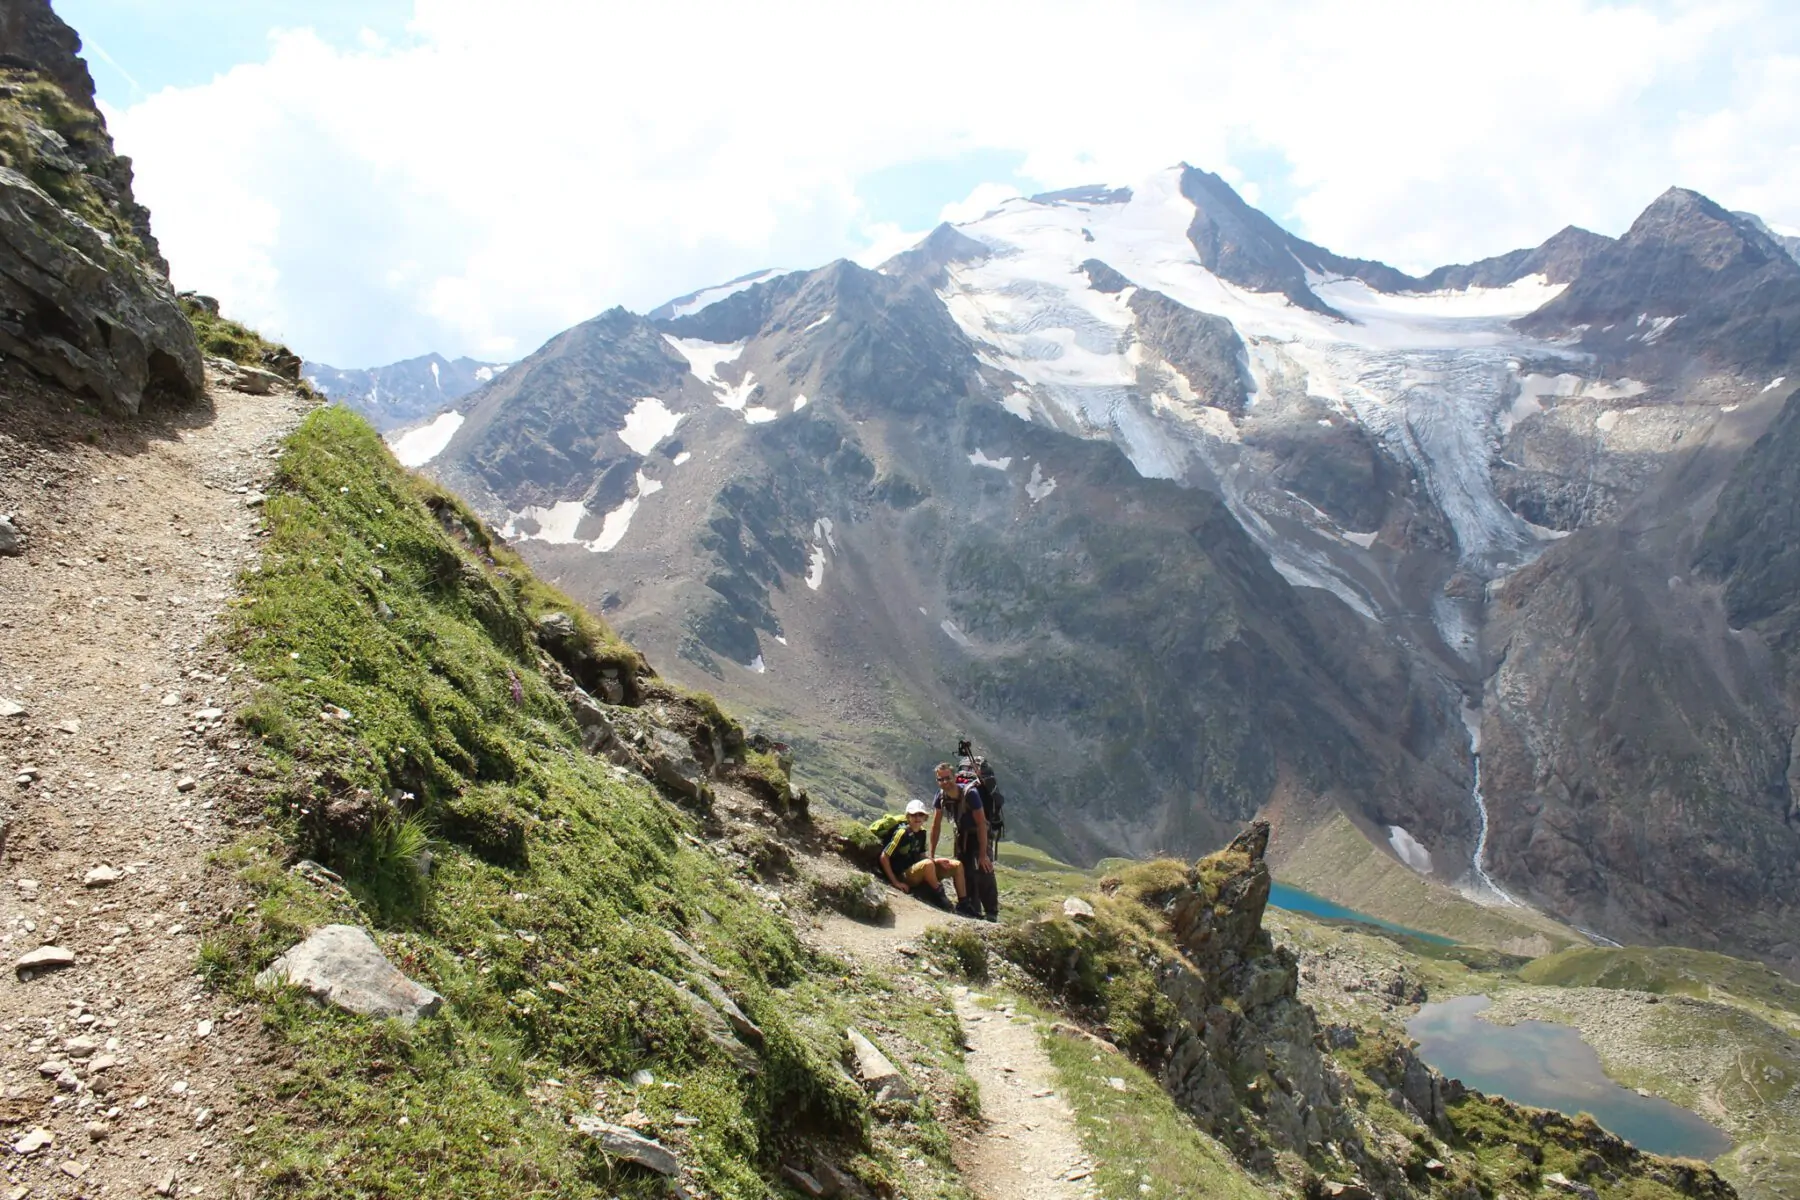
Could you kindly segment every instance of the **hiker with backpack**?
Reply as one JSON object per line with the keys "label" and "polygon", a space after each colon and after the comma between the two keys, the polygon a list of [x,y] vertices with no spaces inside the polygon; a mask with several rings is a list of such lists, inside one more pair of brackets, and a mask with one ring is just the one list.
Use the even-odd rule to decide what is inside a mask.
{"label": "hiker with backpack", "polygon": [[954,854],[971,886],[967,893],[960,889],[956,910],[960,915],[998,921],[998,892],[991,854],[991,828],[978,770],[987,764],[970,753],[966,741],[958,748],[966,769],[960,772],[942,761],[935,769],[938,791],[929,836],[929,853],[935,857],[943,821],[947,814],[954,827]]}
{"label": "hiker with backpack", "polygon": [[928,809],[922,800],[909,801],[905,811],[904,823],[898,826],[886,842],[880,856],[881,867],[890,884],[900,892],[915,895],[942,906],[945,902],[941,887],[941,877],[952,878],[959,902],[968,895],[963,865],[954,858],[939,858],[928,852],[925,819]]}

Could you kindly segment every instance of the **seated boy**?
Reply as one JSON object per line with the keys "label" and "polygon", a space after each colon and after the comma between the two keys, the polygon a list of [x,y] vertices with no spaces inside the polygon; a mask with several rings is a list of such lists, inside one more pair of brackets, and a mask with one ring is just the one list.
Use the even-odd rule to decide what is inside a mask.
{"label": "seated boy", "polygon": [[944,898],[940,889],[940,875],[947,875],[953,880],[959,902],[966,896],[963,865],[954,858],[933,858],[928,854],[926,824],[927,808],[923,801],[915,799],[909,802],[905,811],[905,825],[897,829],[880,854],[882,868],[891,885],[903,893],[912,893],[915,886],[923,884],[927,890],[921,895],[932,902],[942,903]]}

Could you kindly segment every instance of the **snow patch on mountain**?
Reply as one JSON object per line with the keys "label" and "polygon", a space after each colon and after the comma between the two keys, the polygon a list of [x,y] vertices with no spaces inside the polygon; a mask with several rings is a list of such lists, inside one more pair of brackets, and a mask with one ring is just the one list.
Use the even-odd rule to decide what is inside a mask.
{"label": "snow patch on mountain", "polygon": [[748,370],[741,381],[734,385],[723,385],[723,389],[719,394],[718,402],[721,407],[734,411],[741,412],[746,409],[750,397],[756,388],[755,373]]}
{"label": "snow patch on mountain", "polygon": [[802,332],[809,332],[821,327],[830,321],[835,313],[832,312],[826,312],[818,318],[805,327]]}
{"label": "snow patch on mountain", "polygon": [[420,468],[441,453],[465,420],[464,414],[457,412],[446,412],[439,415],[426,425],[391,435],[387,439],[396,458],[404,467]]}
{"label": "snow patch on mountain", "polygon": [[979,447],[975,451],[967,456],[971,465],[990,468],[1003,472],[1009,469],[1012,460],[1010,456],[999,458],[988,458]]}
{"label": "snow patch on mountain", "polygon": [[972,648],[974,644],[970,638],[962,631],[950,619],[946,618],[940,624],[940,629],[956,644],[965,648]]}
{"label": "snow patch on mountain", "polygon": [[767,280],[786,273],[785,269],[775,268],[754,273],[728,283],[704,289],[670,303],[654,312],[653,316],[677,319],[694,314],[718,302]]}
{"label": "snow patch on mountain", "polygon": [[1764,393],[1774,390],[1786,382],[1786,376],[1777,376],[1761,390]]}
{"label": "snow patch on mountain", "polygon": [[1055,478],[1043,476],[1041,463],[1034,463],[1030,477],[1026,484],[1026,491],[1029,498],[1034,504],[1046,498],[1054,492],[1057,486]]}
{"label": "snow patch on mountain", "polygon": [[510,540],[535,540],[558,545],[578,545],[594,553],[609,552],[617,547],[628,532],[632,519],[644,498],[663,490],[664,484],[638,471],[635,477],[636,493],[602,516],[600,533],[594,539],[584,540],[578,536],[581,526],[595,515],[579,500],[560,501],[548,507],[531,506],[509,515],[501,530],[503,536]]}
{"label": "snow patch on mountain", "polygon": [[750,406],[743,409],[743,415],[747,424],[760,424],[774,421],[781,415],[778,410],[760,406]]}
{"label": "snow patch on mountain", "polygon": [[683,449],[671,460],[674,466],[682,466],[692,458],[692,453]]}
{"label": "snow patch on mountain", "polygon": [[792,402],[791,411],[798,412],[805,408],[809,402],[809,398],[803,393],[796,395]]}
{"label": "snow patch on mountain", "polygon": [[1034,412],[1031,398],[1026,394],[1019,392],[1012,392],[1000,400],[1000,404],[1006,411],[1022,420],[1029,422],[1034,419]]}
{"label": "snow patch on mountain", "polygon": [[664,335],[665,341],[688,361],[691,373],[704,384],[718,391],[729,386],[717,375],[720,365],[734,361],[743,351],[745,343],[713,343],[702,340]]}
{"label": "snow patch on mountain", "polygon": [[637,454],[647,455],[662,441],[671,435],[684,418],[683,414],[673,413],[660,398],[647,397],[639,400],[627,415],[623,426],[618,435],[623,442]]}
{"label": "snow patch on mountain", "polygon": [[1428,849],[1418,842],[1408,830],[1398,825],[1389,825],[1389,842],[1396,854],[1407,866],[1420,873],[1430,875],[1433,870],[1432,860]]}

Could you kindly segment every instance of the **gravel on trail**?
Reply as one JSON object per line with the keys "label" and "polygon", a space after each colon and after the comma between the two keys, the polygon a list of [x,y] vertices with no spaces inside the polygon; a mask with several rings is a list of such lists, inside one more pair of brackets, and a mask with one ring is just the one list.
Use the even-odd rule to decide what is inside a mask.
{"label": "gravel on trail", "polygon": [[0,1167],[2,1196],[228,1196],[249,1190],[232,1158],[233,1138],[258,1119],[254,1081],[273,1059],[254,1016],[205,988],[198,973],[200,943],[222,912],[243,900],[206,856],[231,837],[248,751],[230,717],[242,682],[213,637],[239,575],[259,554],[260,499],[281,440],[314,403],[288,391],[254,397],[212,385],[203,406],[124,420],[102,417],[8,364],[0,365],[0,507],[21,540],[20,554],[0,557],[0,696],[9,701],[0,728]]}

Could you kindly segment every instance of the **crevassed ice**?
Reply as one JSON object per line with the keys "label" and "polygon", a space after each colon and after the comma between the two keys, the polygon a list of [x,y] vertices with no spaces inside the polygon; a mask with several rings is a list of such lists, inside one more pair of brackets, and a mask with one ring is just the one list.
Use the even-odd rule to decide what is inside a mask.
{"label": "crevassed ice", "polygon": [[[1024,381],[1002,404],[1025,420],[1039,404],[1057,421],[1113,439],[1144,475],[1183,479],[1218,460],[1196,447],[1236,435],[1228,414],[1205,405],[1183,378],[1140,345],[1129,290],[1111,296],[1092,289],[1079,264],[1097,257],[1138,286],[1158,290],[1185,306],[1229,319],[1247,346],[1254,400],[1272,387],[1278,368],[1297,369],[1307,392],[1370,430],[1419,472],[1452,523],[1463,558],[1490,566],[1516,565],[1534,555],[1543,542],[1494,492],[1488,462],[1495,423],[1530,415],[1530,401],[1517,403],[1516,361],[1569,355],[1567,351],[1522,337],[1507,322],[1539,307],[1563,289],[1539,275],[1503,287],[1419,295],[1384,295],[1357,279],[1312,277],[1314,292],[1351,319],[1346,322],[1294,306],[1283,296],[1245,291],[1206,272],[1186,237],[1195,206],[1180,194],[1180,170],[1153,176],[1123,204],[1040,203],[1018,198],[960,229],[996,252],[979,262],[951,264],[941,295],[951,316],[978,345],[978,358]],[[1256,528],[1241,491],[1226,490],[1226,500],[1290,581],[1352,594],[1329,561],[1302,562],[1272,527]],[[1140,369],[1164,376],[1173,390],[1159,393],[1140,382]]]}
{"label": "crevassed ice", "polygon": [[402,433],[390,440],[390,446],[397,460],[407,468],[417,468],[429,462],[441,452],[464,422],[464,414],[457,412],[447,412],[439,415],[426,425]]}
{"label": "crevassed ice", "polygon": [[618,436],[627,446],[640,455],[648,454],[658,444],[672,434],[685,416],[670,411],[660,398],[647,397],[638,400],[626,417]]}

